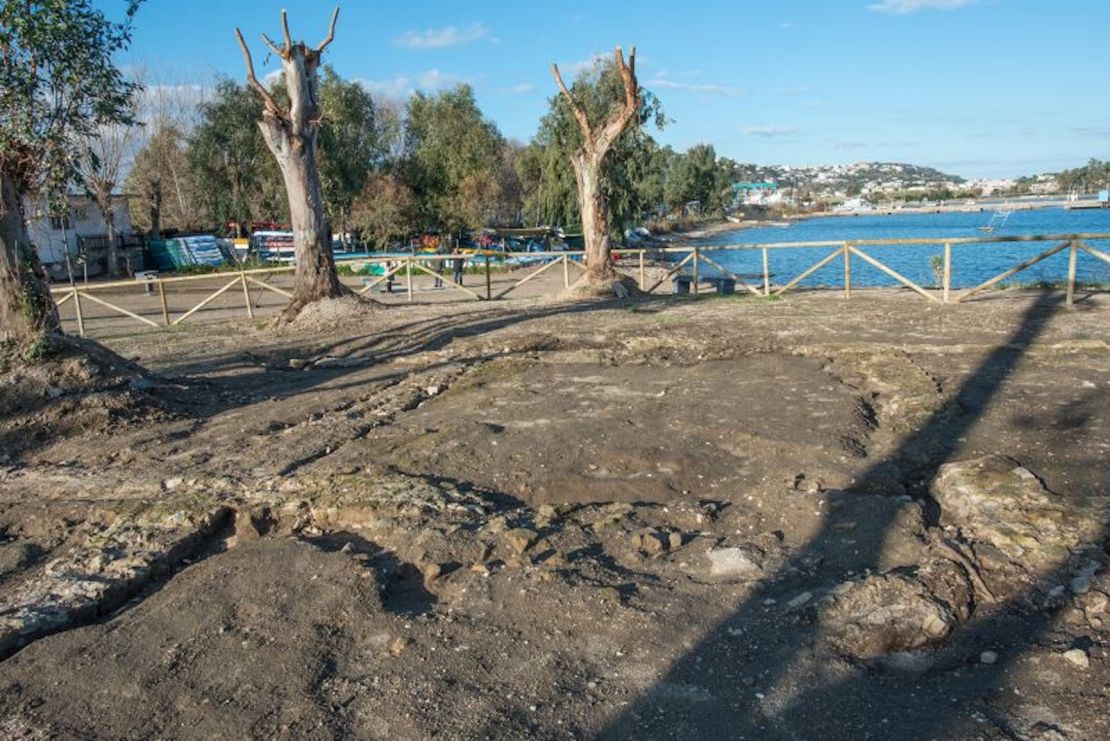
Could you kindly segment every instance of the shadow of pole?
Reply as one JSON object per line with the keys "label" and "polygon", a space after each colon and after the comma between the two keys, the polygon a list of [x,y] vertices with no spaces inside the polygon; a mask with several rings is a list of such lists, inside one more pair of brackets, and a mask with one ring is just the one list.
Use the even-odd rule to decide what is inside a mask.
{"label": "shadow of pole", "polygon": [[[780,605],[772,615],[762,601],[767,594],[788,595],[829,586],[844,580],[846,570],[878,569],[886,533],[895,525],[895,508],[889,508],[872,531],[860,533],[849,561],[843,554],[845,531],[854,524],[855,509],[831,509],[816,536],[792,555],[777,573],[766,578],[743,603],[670,668],[665,676],[602,731],[602,738],[839,738],[870,730],[885,738],[917,738],[943,727],[937,724],[916,725],[922,713],[944,713],[932,707],[900,714],[879,729],[869,707],[858,702],[858,685],[850,681],[830,690],[828,697],[841,705],[815,704],[804,686],[787,707],[805,708],[806,724],[789,728],[778,711],[773,719],[763,703],[764,693],[779,687],[798,687],[790,671],[796,663],[812,657],[818,625],[783,613]],[[892,462],[902,468],[903,480],[919,482],[913,493],[917,499],[927,501],[928,487],[942,466],[959,450],[960,440],[979,419],[1019,364],[1026,347],[1044,330],[1061,298],[1045,293],[1037,297],[1007,341],[990,352],[962,383],[958,392],[890,454],[870,465],[857,484],[844,492],[849,497],[876,490],[868,484],[880,481]],[[711,705],[692,705],[672,690],[677,686],[707,688],[713,697]],[[884,702],[910,705],[899,694],[905,686],[880,683],[883,690],[893,692]],[[821,714],[832,707],[836,717]]]}

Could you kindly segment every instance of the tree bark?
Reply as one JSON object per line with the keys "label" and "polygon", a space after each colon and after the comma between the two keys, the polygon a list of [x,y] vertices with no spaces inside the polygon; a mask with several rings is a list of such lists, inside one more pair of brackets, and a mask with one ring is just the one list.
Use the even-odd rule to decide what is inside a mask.
{"label": "tree bark", "polygon": [[293,298],[280,317],[280,321],[292,321],[306,304],[323,299],[340,297],[351,293],[337,277],[331,243],[332,232],[326,216],[316,157],[316,141],[320,118],[316,75],[322,52],[332,40],[338,11],[336,7],[326,39],[314,49],[301,42],[293,43],[289,32],[286,14],[282,10],[283,46],[279,47],[267,37],[262,36],[267,45],[281,60],[289,101],[288,109],[279,107],[270,93],[256,78],[249,50],[237,29],[237,34],[248,72],[248,82],[263,99],[264,107],[259,125],[267,145],[279,165],[287,192],[296,261]]}
{"label": "tree bark", "polygon": [[613,266],[610,254],[610,237],[608,227],[608,206],[602,190],[600,163],[594,161],[586,154],[579,152],[571,156],[576,178],[585,247],[586,271],[584,278],[590,284],[600,284],[611,282],[619,277]]}
{"label": "tree bark", "polygon": [[110,194],[102,202],[100,208],[105,222],[106,230],[107,246],[106,250],[107,270],[108,275],[113,278],[118,278],[121,274],[118,245],[116,240],[115,225],[115,215]]}
{"label": "tree bark", "polygon": [[163,195],[161,183],[157,183],[152,185],[148,193],[150,228],[150,239],[160,239],[161,235],[161,218]]}
{"label": "tree bark", "polygon": [[27,233],[22,208],[22,194],[18,191],[12,178],[6,173],[0,172],[0,342],[9,342],[25,348],[32,346],[46,335],[61,333],[60,320],[43,267]]}

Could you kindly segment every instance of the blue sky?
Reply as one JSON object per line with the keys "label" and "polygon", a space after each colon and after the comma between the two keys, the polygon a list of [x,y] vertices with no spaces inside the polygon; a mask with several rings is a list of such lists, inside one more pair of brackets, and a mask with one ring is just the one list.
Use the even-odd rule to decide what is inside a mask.
{"label": "blue sky", "polygon": [[[903,161],[932,166],[969,177],[1013,176],[1080,165],[1090,157],[1110,158],[1110,101],[1103,76],[1110,3],[1103,0],[849,0],[569,2],[374,2],[342,1],[336,39],[325,57],[343,77],[364,81],[372,91],[403,97],[416,88],[434,90],[461,80],[473,85],[482,108],[508,137],[529,139],[555,90],[548,67],[557,61],[566,74],[617,44],[637,46],[639,80],[661,98],[672,123],[655,137],[680,149],[699,142],[713,143],[720,154],[760,164],[829,164],[867,160]],[[324,35],[332,4],[297,0],[280,3],[263,0],[148,0],[138,15],[132,48],[120,62],[144,65],[159,82],[209,84],[218,76],[242,79],[243,65],[232,33],[238,24],[254,48],[257,65],[265,56],[259,33],[280,36],[279,10],[288,7],[293,35],[315,43]],[[110,15],[119,15],[121,0],[99,0]],[[261,71],[277,67],[270,59]]]}

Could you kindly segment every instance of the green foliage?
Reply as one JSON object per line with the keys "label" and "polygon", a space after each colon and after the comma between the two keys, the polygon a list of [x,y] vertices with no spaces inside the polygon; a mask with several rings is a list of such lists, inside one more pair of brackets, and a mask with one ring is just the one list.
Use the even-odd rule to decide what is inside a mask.
{"label": "green foliage", "polygon": [[1083,193],[1091,193],[1103,188],[1110,187],[1110,162],[1091,158],[1085,166],[1060,172],[1056,176],[1059,189],[1066,192],[1075,191]]}
{"label": "green foliage", "polygon": [[346,231],[350,224],[352,203],[364,187],[373,169],[379,166],[384,154],[382,143],[384,139],[378,128],[375,105],[369,93],[358,83],[341,79],[329,65],[321,69],[319,85],[320,105],[323,117],[318,136],[318,155],[321,184],[330,222],[337,230]]}
{"label": "green foliage", "polygon": [[[541,120],[538,133],[521,154],[516,169],[521,181],[525,222],[534,225],[576,226],[580,221],[577,199],[577,188],[570,157],[581,145],[581,135],[570,106],[562,95],[551,97],[549,111]],[[642,128],[649,123],[661,129],[667,123],[661,103],[655,95],[641,87],[639,93],[641,104],[638,115],[613,146],[606,158],[603,176],[603,190],[608,204],[611,228],[620,230],[637,222],[646,210],[657,203],[662,185],[659,166],[668,158]],[[594,67],[581,73],[569,89],[593,125],[599,126],[624,99],[624,88],[614,60],[599,61]]]}
{"label": "green foliage", "polygon": [[248,224],[252,221],[288,221],[288,205],[281,176],[276,163],[266,146],[257,123],[261,117],[262,103],[258,95],[230,80],[224,80],[217,85],[212,98],[200,106],[201,120],[190,142],[187,158],[198,191],[200,206],[206,222],[214,227],[233,221]]}
{"label": "green foliage", "polygon": [[170,121],[156,121],[150,124],[151,133],[146,143],[136,154],[126,181],[126,191],[136,196],[129,201],[131,223],[137,230],[146,231],[151,229],[151,203],[160,202],[161,229],[182,231],[202,228],[195,207],[197,193],[187,155],[187,140],[180,126]]}
{"label": "green foliage", "polygon": [[703,214],[720,210],[723,204],[723,195],[719,192],[716,154],[712,145],[699,144],[693,146],[670,168],[665,184],[665,202],[673,209],[693,201],[700,202]]}
{"label": "green foliage", "polygon": [[137,85],[126,81],[111,59],[129,43],[132,17],[141,2],[129,0],[123,22],[111,22],[89,0],[1,0],[0,11],[0,168],[12,178],[21,193],[43,190],[50,194],[64,189],[71,179],[80,139],[94,135],[100,125],[131,122],[131,103]]}
{"label": "green foliage", "polygon": [[411,189],[392,175],[385,173],[374,173],[369,176],[361,192],[352,204],[351,222],[353,227],[380,248],[386,248],[392,240],[405,238],[413,229],[413,224],[416,217],[416,200]]}
{"label": "green foliage", "polygon": [[407,155],[401,166],[404,181],[418,197],[416,215],[419,225],[424,228],[440,228],[450,232],[466,228],[479,228],[504,219],[516,204],[506,203],[505,193],[511,191],[509,180],[515,179],[515,173],[507,163],[505,142],[494,123],[483,115],[477,104],[471,86],[459,85],[453,89],[430,95],[418,91],[409,102],[406,121]]}

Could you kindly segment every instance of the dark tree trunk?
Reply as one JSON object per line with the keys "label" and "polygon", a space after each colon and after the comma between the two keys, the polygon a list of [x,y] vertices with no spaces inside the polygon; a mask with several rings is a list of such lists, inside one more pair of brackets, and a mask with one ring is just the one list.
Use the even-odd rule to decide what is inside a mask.
{"label": "dark tree trunk", "polygon": [[160,183],[152,187],[149,198],[150,237],[153,239],[159,239],[161,235],[161,216],[163,196]]}
{"label": "dark tree trunk", "polygon": [[27,233],[22,210],[22,198],[13,181],[6,173],[0,173],[0,341],[11,342],[24,347],[31,346],[44,336],[61,332],[59,317],[43,267]]}

